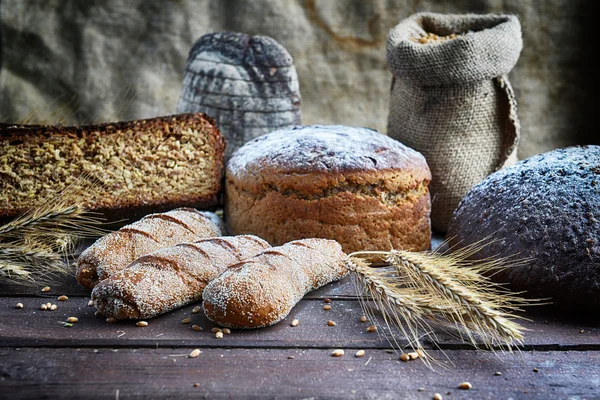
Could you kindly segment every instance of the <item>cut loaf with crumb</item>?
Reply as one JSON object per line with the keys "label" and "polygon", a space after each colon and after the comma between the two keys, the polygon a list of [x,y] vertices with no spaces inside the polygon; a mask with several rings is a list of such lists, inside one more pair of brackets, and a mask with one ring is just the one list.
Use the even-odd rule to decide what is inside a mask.
{"label": "cut loaf with crumb", "polygon": [[22,213],[41,199],[50,199],[61,193],[81,176],[89,176],[99,183],[93,193],[88,193],[75,200],[87,209],[104,213],[109,219],[136,218],[146,214],[184,206],[211,209],[217,205],[223,170],[224,141],[214,122],[203,113],[176,115],[133,121],[84,126],[0,126],[0,217],[10,218]]}

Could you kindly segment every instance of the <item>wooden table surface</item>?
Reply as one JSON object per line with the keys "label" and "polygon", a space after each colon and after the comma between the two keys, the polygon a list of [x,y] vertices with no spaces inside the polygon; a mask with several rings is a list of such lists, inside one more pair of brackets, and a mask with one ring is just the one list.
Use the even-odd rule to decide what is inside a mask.
{"label": "wooden table surface", "polygon": [[[79,399],[93,398],[124,399],[238,398],[249,399],[283,398],[298,399],[431,399],[436,392],[449,399],[600,399],[600,322],[596,316],[585,318],[558,314],[550,308],[532,308],[524,315],[531,320],[522,322],[528,329],[523,347],[512,353],[477,351],[450,336],[439,336],[437,348],[425,340],[428,351],[438,363],[433,371],[419,359],[403,363],[384,335],[388,332],[378,320],[379,331],[371,334],[365,330],[369,324],[360,322],[361,310],[352,281],[348,279],[331,284],[307,295],[284,321],[272,327],[258,330],[236,330],[218,340],[211,331],[213,325],[201,314],[191,314],[194,304],[150,320],[148,327],[139,328],[132,322],[107,323],[94,315],[95,309],[88,306],[89,292],[69,278],[60,286],[56,285],[47,293],[41,293],[40,287],[23,287],[0,284],[0,399],[58,398]],[[57,311],[41,311],[39,306],[47,301],[58,305]],[[80,321],[69,328],[62,324],[71,315]],[[472,390],[458,390],[458,385],[466,380],[472,384]],[[344,357],[331,357],[332,349],[345,349]],[[201,352],[197,358],[189,358],[188,354],[197,347]],[[331,310],[323,310],[325,298],[332,299]],[[293,318],[301,322],[296,328],[289,325]],[[192,331],[192,323],[201,326],[203,331]],[[358,350],[365,350],[363,358],[354,357]],[[68,295],[68,301],[57,301],[59,295]],[[191,317],[191,324],[180,323],[185,317]],[[327,326],[327,320],[335,320],[336,326]],[[24,304],[23,310],[14,307],[19,302]]]}

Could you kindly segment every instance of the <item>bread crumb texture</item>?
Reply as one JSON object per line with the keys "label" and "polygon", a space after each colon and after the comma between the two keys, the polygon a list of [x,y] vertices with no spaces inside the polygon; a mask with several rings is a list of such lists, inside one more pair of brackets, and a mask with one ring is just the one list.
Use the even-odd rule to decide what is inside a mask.
{"label": "bread crumb texture", "polygon": [[421,154],[386,136],[368,129],[343,126],[303,126],[270,133],[249,142],[233,154],[227,165],[225,214],[232,234],[256,234],[274,245],[281,245],[292,240],[314,237],[338,240],[345,251],[405,249],[410,250],[422,250],[430,248],[430,199],[428,187],[431,177],[429,167]]}
{"label": "bread crumb texture", "polygon": [[79,200],[87,209],[102,210],[167,205],[179,206],[216,205],[222,171],[224,143],[218,130],[211,119],[202,114],[181,114],[166,117],[89,126],[59,127],[45,126],[11,127],[0,129],[0,216],[13,216],[23,211],[40,199],[53,197],[62,192],[82,174],[88,174],[100,183],[95,193],[88,193]]}

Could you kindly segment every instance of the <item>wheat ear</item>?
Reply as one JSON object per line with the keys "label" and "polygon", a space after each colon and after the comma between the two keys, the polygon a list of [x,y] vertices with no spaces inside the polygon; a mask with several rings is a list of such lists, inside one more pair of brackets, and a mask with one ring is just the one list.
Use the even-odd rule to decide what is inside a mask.
{"label": "wheat ear", "polygon": [[[438,296],[440,305],[445,303],[449,306],[441,313],[445,318],[454,323],[466,333],[472,344],[476,346],[476,340],[473,334],[479,337],[487,348],[492,348],[497,345],[505,346],[509,349],[523,339],[523,327],[509,319],[509,314],[502,309],[511,308],[510,301],[510,294],[499,286],[495,286],[482,275],[476,278],[477,272],[486,268],[479,264],[473,269],[464,266],[458,270],[454,258],[441,256],[429,253],[413,253],[405,251],[391,251],[387,261],[400,272],[409,276],[416,286],[430,290],[433,296]],[[524,304],[524,300],[514,298],[518,304]],[[461,269],[466,273],[461,275]]]}
{"label": "wheat ear", "polygon": [[[404,316],[410,310],[411,315],[418,315],[418,319],[396,319],[396,325],[403,323],[408,327],[402,330],[413,338],[418,337],[417,329],[430,329],[431,324],[443,329],[454,328],[463,340],[467,339],[473,346],[478,347],[478,339],[486,347],[492,349],[497,347],[510,349],[522,341],[524,328],[512,320],[510,312],[536,302],[524,299],[500,285],[491,282],[485,273],[507,267],[506,260],[494,259],[472,262],[466,259],[477,249],[471,247],[463,251],[447,254],[431,252],[414,252],[394,250],[387,252],[366,251],[351,254],[350,258],[379,256],[390,265],[384,268],[375,268],[355,262],[350,264],[349,268],[358,275],[357,279],[371,296],[380,309],[387,308],[383,314],[390,314],[390,308],[396,314]],[[404,301],[394,301],[399,298]]]}
{"label": "wheat ear", "polygon": [[52,199],[46,199],[40,207],[34,208],[0,228],[0,276],[21,282],[26,281],[31,283],[48,282],[55,277],[70,272],[69,260],[78,241],[85,238],[94,238],[107,233],[103,226],[104,222],[97,214],[88,212],[79,202],[85,193],[92,192],[98,185],[90,180],[88,176],[82,176],[58,196]]}

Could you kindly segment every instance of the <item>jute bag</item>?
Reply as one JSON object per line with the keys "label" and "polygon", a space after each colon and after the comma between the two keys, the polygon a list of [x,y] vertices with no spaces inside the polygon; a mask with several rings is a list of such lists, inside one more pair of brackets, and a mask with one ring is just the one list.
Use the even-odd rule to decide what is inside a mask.
{"label": "jute bag", "polygon": [[491,173],[516,161],[516,152],[520,129],[513,90],[506,76],[516,64],[522,48],[521,28],[517,17],[508,15],[455,15],[428,13],[418,13],[402,21],[390,31],[387,44],[387,60],[393,74],[388,125],[388,135],[422,153],[426,158],[433,176],[430,186],[432,197],[432,228],[445,233],[454,209],[470,188]]}

